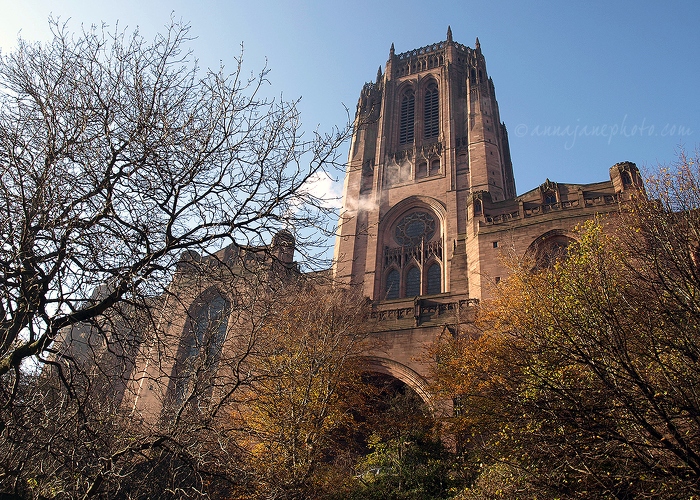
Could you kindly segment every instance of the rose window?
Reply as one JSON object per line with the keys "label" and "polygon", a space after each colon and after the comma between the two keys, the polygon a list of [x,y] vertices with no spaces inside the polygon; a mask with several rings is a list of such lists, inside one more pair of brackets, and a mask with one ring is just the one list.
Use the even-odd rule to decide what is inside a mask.
{"label": "rose window", "polygon": [[436,223],[434,217],[430,214],[426,212],[413,212],[399,221],[395,228],[394,239],[402,246],[415,246],[419,245],[422,239],[429,241],[435,233],[436,229]]}

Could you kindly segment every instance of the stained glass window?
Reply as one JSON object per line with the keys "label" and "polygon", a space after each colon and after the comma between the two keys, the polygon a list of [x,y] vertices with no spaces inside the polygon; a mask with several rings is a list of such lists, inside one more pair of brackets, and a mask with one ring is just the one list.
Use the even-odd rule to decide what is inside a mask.
{"label": "stained glass window", "polygon": [[402,246],[418,246],[423,238],[426,242],[430,240],[435,233],[436,227],[436,223],[434,217],[426,212],[412,212],[399,221],[395,229],[395,240]]}
{"label": "stained glass window", "polygon": [[435,263],[428,268],[427,275],[427,293],[428,295],[441,293],[441,269],[439,264]]}
{"label": "stained glass window", "polygon": [[406,279],[406,297],[413,297],[421,295],[421,289],[420,271],[417,267],[413,267],[407,272]]}
{"label": "stained glass window", "polygon": [[394,299],[399,297],[400,276],[398,271],[394,269],[389,272],[386,279],[386,284],[385,299]]}

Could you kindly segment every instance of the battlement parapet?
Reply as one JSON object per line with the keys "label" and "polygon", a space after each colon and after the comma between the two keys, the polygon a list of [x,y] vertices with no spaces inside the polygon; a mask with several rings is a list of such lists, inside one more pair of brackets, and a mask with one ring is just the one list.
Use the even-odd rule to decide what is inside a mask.
{"label": "battlement parapet", "polygon": [[485,215],[481,225],[495,225],[505,223],[516,220],[536,217],[562,211],[582,209],[586,208],[617,205],[621,202],[621,198],[619,194],[601,194],[601,195],[583,198],[583,205],[579,199],[570,200],[549,204],[522,204],[519,210],[492,215]]}
{"label": "battlement parapet", "polygon": [[436,53],[443,50],[447,43],[443,41],[425,46],[420,48],[401,53],[396,55],[397,60],[403,60],[412,58],[424,55],[428,55],[432,53]]}
{"label": "battlement parapet", "polygon": [[428,323],[433,322],[439,318],[448,315],[454,318],[454,316],[460,316],[467,320],[472,316],[466,312],[480,303],[478,299],[441,300],[440,297],[415,298],[412,304],[408,301],[404,299],[399,307],[393,307],[389,304],[385,304],[373,310],[370,314],[370,318],[374,319],[380,322],[397,322],[403,320],[413,320],[415,326],[419,326],[424,323]]}

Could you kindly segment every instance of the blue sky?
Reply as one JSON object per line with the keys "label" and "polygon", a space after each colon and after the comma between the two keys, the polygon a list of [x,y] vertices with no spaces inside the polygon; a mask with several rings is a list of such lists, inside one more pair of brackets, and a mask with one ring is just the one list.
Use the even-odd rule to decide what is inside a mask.
{"label": "blue sky", "polygon": [[202,66],[218,66],[220,62],[232,67],[243,42],[245,66],[250,71],[270,67],[270,95],[292,99],[301,97],[302,119],[309,130],[344,124],[346,106],[353,112],[363,83],[374,79],[378,67],[385,64],[392,41],[398,53],[446,39],[446,26],[451,25],[455,41],[474,47],[474,38],[479,37],[489,73],[494,81],[502,119],[508,127],[518,193],[532,189],[548,178],[555,181],[585,183],[608,179],[608,167],[619,161],[635,161],[642,169],[673,161],[679,145],[693,151],[700,142],[700,100],[698,96],[700,33],[700,1],[528,1],[353,1],[316,0],[307,2],[262,0],[232,1],[121,1],[0,0],[0,46],[4,52],[12,49],[19,31],[26,40],[45,40],[48,35],[47,17],[51,14],[70,20],[69,27],[102,22],[140,28],[149,37],[168,23],[171,14],[191,23],[196,40],[191,44]]}

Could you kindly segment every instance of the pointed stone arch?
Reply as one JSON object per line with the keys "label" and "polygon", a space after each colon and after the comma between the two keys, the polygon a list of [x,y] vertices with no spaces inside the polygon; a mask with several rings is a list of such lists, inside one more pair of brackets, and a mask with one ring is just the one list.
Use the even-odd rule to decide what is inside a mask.
{"label": "pointed stone arch", "polygon": [[575,235],[570,231],[563,229],[555,229],[546,232],[535,239],[529,246],[524,255],[525,259],[531,261],[534,265],[534,269],[548,267],[552,265],[555,260],[563,257],[566,253],[566,248],[572,243],[576,241]]}
{"label": "pointed stone arch", "polygon": [[200,293],[187,305],[177,350],[173,362],[167,391],[169,403],[182,404],[184,394],[195,376],[211,376],[216,373],[219,360],[228,331],[228,327],[232,309],[237,304],[231,295],[226,293],[217,285],[212,285]]}
{"label": "pointed stone arch", "polygon": [[403,364],[390,359],[377,356],[362,356],[364,368],[369,372],[377,373],[390,376],[404,383],[416,393],[434,414],[438,411],[442,410],[442,406],[432,398],[428,388],[428,381],[414,370]]}
{"label": "pointed stone arch", "polygon": [[[415,195],[399,201],[381,217],[379,226],[378,251],[382,257],[377,263],[375,278],[375,297],[383,297],[388,289],[388,270],[395,264],[401,275],[400,297],[425,295],[427,288],[426,263],[430,265],[436,261],[440,266],[440,293],[443,288],[442,283],[446,282],[445,274],[444,255],[447,213],[445,205],[438,200],[427,196]],[[406,219],[414,216],[423,217],[430,229],[424,247],[418,242],[413,241],[405,234],[401,232],[401,239],[397,235]],[[418,269],[420,276],[417,290],[407,290],[408,274],[414,265]]]}

